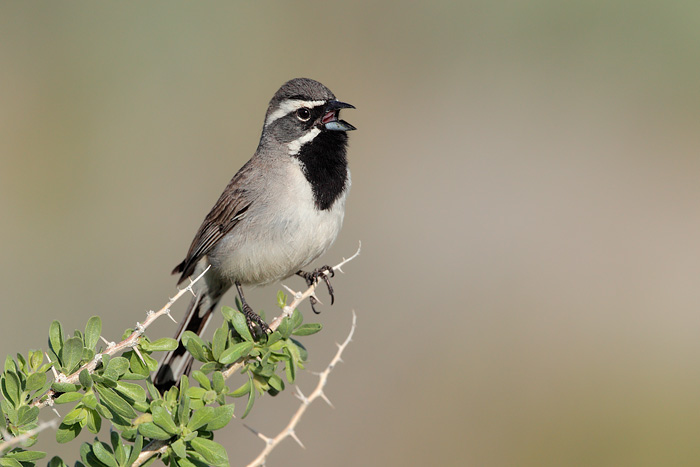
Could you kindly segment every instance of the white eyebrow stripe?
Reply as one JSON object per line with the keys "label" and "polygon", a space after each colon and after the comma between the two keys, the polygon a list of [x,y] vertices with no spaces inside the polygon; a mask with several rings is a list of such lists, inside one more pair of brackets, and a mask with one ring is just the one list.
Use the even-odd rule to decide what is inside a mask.
{"label": "white eyebrow stripe", "polygon": [[303,107],[313,108],[318,106],[325,105],[327,101],[308,101],[293,99],[287,99],[281,103],[278,109],[269,115],[265,123],[265,128],[276,120],[285,116]]}
{"label": "white eyebrow stripe", "polygon": [[319,134],[321,130],[315,127],[296,140],[292,141],[288,143],[289,155],[293,156],[297,155],[300,151],[302,146],[311,141]]}

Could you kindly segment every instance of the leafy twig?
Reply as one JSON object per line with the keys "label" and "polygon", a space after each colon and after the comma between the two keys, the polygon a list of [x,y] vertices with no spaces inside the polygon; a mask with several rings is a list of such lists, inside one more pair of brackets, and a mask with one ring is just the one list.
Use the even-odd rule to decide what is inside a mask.
{"label": "leafy twig", "polygon": [[[284,317],[290,316],[303,300],[313,295],[318,282],[308,287],[306,291],[302,292],[295,292],[288,289],[292,293],[294,298],[292,302],[284,307],[282,314],[274,319],[270,325],[271,330],[274,331],[279,327]],[[162,454],[169,446],[169,440],[153,440],[143,448],[141,453],[131,467],[138,467],[144,464],[152,457],[158,454]],[[339,359],[339,355],[347,344],[354,331],[356,318],[353,311],[353,326],[350,335],[343,344],[337,356],[338,358],[333,360],[325,372],[326,376],[321,376],[324,386],[327,375],[332,367]],[[226,380],[243,366],[245,362],[239,362],[232,365],[221,373]],[[340,263],[333,267],[334,271],[343,272],[342,267],[350,261],[354,259],[359,255],[361,248],[361,243],[357,251],[350,257],[346,259],[344,258]],[[316,397],[325,397],[325,395],[321,395]],[[325,274],[330,274],[330,272],[325,272]]]}
{"label": "leafy twig", "polygon": [[[314,295],[318,282],[316,282],[308,287],[305,292],[296,292],[285,286],[285,287],[292,295],[294,297],[292,302],[284,307],[282,313],[274,319],[269,326],[273,333],[279,326],[285,317],[289,317],[300,304],[307,298]],[[344,258],[341,262],[332,268],[335,271],[343,272],[342,267],[349,262],[359,256],[361,249],[361,242],[356,252],[348,258]],[[226,379],[241,368],[244,364],[244,362],[239,362],[232,365],[222,372],[225,379]],[[331,274],[329,271],[324,271],[325,276]]]}
{"label": "leafy twig", "polygon": [[356,326],[356,315],[353,310],[353,315],[352,326],[349,334],[343,343],[338,345],[338,351],[325,370],[319,374],[319,381],[316,387],[309,396],[304,396],[300,389],[296,386],[297,396],[302,402],[288,424],[273,438],[268,437],[259,432],[248,427],[253,432],[267,444],[258,457],[248,464],[248,467],[254,467],[264,465],[267,458],[271,451],[282,441],[288,437],[292,438],[303,448],[305,447],[296,435],[295,429],[309,405],[317,398],[323,398],[332,408],[332,405],[324,392],[324,388],[327,382],[330,373],[338,362],[342,361],[341,357],[343,352],[352,339]]}
{"label": "leafy twig", "polygon": [[[206,268],[199,276],[192,280],[186,288],[180,289],[176,295],[168,301],[168,303],[157,312],[152,311],[148,311],[146,320],[142,323],[137,322],[134,331],[125,339],[118,343],[110,342],[104,352],[96,354],[92,360],[85,364],[69,375],[65,375],[61,373],[56,374],[55,381],[61,383],[79,384],[79,374],[85,369],[89,373],[93,373],[101,361],[104,355],[114,355],[126,349],[134,348],[138,345],[140,337],[144,334],[145,331],[155,320],[164,315],[170,316],[170,307],[180,298],[188,292],[194,294],[192,286],[203,277],[209,268]],[[53,400],[56,395],[55,391],[49,390],[46,394],[32,404],[33,406],[44,407],[48,405],[52,405]]]}
{"label": "leafy twig", "polygon": [[58,424],[58,419],[53,419],[49,421],[40,423],[37,427],[18,436],[12,437],[4,433],[3,436],[6,440],[0,444],[0,453],[16,446],[22,444],[38,433],[46,429],[55,428]]}

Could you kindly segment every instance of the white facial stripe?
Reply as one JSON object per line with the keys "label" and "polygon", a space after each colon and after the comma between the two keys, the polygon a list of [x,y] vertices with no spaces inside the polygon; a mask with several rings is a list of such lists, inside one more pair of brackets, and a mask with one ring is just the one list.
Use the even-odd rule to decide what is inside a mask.
{"label": "white facial stripe", "polygon": [[324,105],[327,101],[313,101],[293,100],[289,99],[282,102],[277,110],[270,114],[265,123],[265,128],[276,120],[285,116],[303,107],[313,108],[317,106]]}
{"label": "white facial stripe", "polygon": [[288,144],[289,152],[288,152],[290,156],[296,156],[300,151],[302,146],[307,143],[311,141],[319,134],[321,130],[315,127],[301,137],[289,143]]}

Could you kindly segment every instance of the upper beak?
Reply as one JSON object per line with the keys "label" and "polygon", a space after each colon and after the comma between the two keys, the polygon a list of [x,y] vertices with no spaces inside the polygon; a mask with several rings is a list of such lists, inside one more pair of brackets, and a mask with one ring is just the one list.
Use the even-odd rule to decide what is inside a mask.
{"label": "upper beak", "polygon": [[353,105],[335,100],[333,100],[327,103],[324,115],[322,119],[322,123],[326,130],[337,131],[351,131],[357,128],[343,120],[339,120],[338,116],[340,109],[349,108],[355,109]]}

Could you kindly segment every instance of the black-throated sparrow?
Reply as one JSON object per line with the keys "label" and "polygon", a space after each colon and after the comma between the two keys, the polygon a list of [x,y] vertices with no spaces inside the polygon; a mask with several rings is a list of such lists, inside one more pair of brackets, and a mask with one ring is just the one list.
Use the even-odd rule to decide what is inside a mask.
{"label": "black-throated sparrow", "polygon": [[[174,268],[173,274],[181,274],[178,284],[189,277],[198,275],[211,265],[211,269],[193,287],[195,293],[176,336],[179,340],[186,330],[201,334],[223,294],[235,283],[250,327],[258,326],[261,331],[266,332],[268,327],[246,302],[241,285],[265,285],[299,273],[309,283],[319,277],[319,270],[307,273],[301,270],[326,251],[335,240],[342,226],[346,198],[351,184],[346,155],[348,131],[356,129],[338,117],[340,109],[355,107],[336,100],[334,94],[322,84],[311,79],[299,78],[288,81],[280,88],[269,103],[259,145],[254,155],[233,177],[201,225],[184,260]],[[161,389],[172,386],[191,369],[192,358],[181,345],[164,357],[153,383]]]}

